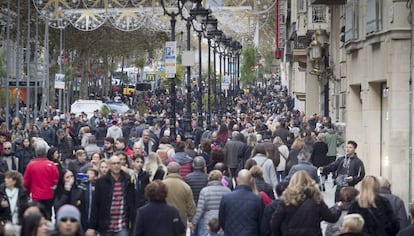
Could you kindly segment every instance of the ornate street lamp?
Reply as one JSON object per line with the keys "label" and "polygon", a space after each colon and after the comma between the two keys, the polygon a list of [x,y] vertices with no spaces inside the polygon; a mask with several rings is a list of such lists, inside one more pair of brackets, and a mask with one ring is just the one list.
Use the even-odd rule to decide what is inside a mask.
{"label": "ornate street lamp", "polygon": [[219,89],[218,87],[219,95],[219,100],[217,110],[218,108],[218,117],[221,123],[222,117],[222,104],[224,100],[223,98],[222,83],[223,82],[222,79],[224,75],[222,68],[222,61],[225,50],[223,47],[223,43],[225,42],[226,38],[226,37],[223,32],[222,32],[221,36],[218,37],[216,41],[216,48],[215,48],[219,55],[219,77],[220,75],[219,82]]}
{"label": "ornate street lamp", "polygon": [[322,87],[324,96],[323,101],[324,99],[324,104],[323,113],[325,116],[329,115],[329,105],[328,107],[329,99],[329,81],[326,74],[326,69],[329,65],[328,46],[329,34],[325,31],[327,30],[319,29],[315,31],[312,40],[309,46],[309,56],[311,64],[311,69],[310,74],[317,76],[319,82]]}
{"label": "ornate street lamp", "polygon": [[320,42],[316,40],[316,37],[313,37],[313,39],[310,44],[309,49],[309,55],[312,66],[312,71],[309,73],[315,75],[320,75],[321,73],[321,68],[322,50],[322,46]]}
{"label": "ornate street lamp", "polygon": [[[203,31],[203,28],[201,23],[204,18],[210,13],[210,11],[202,6],[202,0],[196,0],[196,7],[191,9],[190,12],[191,17],[196,20],[196,22],[192,21],[193,27],[193,28],[198,34],[198,44],[199,52],[198,56],[199,62],[199,72],[197,82],[198,91],[197,108],[197,117],[198,127],[203,127],[202,104],[202,95],[203,91],[202,78],[202,48],[201,43]],[[197,24],[199,28],[196,27]]]}
{"label": "ornate street lamp", "polygon": [[[230,68],[230,61],[231,53],[230,46],[232,39],[231,37],[226,37],[221,40],[223,40],[222,43],[224,49],[223,54],[223,72],[224,76],[226,76],[227,83],[230,83],[231,79]],[[227,90],[227,94],[225,94],[226,105],[228,102],[229,94],[231,86],[230,84],[229,87]],[[227,63],[227,71],[226,69],[226,65]],[[226,58],[227,58],[227,62],[226,63]]]}
{"label": "ornate street lamp", "polygon": [[211,41],[212,39],[215,35],[217,31],[217,18],[216,20],[213,16],[209,16],[204,20],[203,24],[205,25],[205,37],[207,38],[208,42],[208,56],[207,81],[208,85],[207,98],[207,110],[206,119],[207,126],[211,126],[211,69],[210,65],[211,59]]}
{"label": "ornate street lamp", "polygon": [[[182,10],[183,6],[182,2],[179,0],[159,0],[164,12],[164,15],[168,15],[170,17],[171,33],[170,39],[171,41],[175,41],[175,31],[176,17],[180,15],[181,15]],[[170,78],[171,80],[170,98],[171,110],[171,118],[170,127],[171,131],[170,134],[171,140],[175,141],[176,133],[176,89],[175,74],[174,77]],[[168,6],[165,5],[168,4]]]}
{"label": "ornate street lamp", "polygon": [[[215,114],[215,115],[219,113],[218,102],[217,97],[217,93],[219,93],[220,95],[221,89],[219,91],[217,87],[216,64],[216,57],[220,43],[221,38],[223,34],[224,33],[220,30],[218,30],[216,31],[214,40],[211,45],[213,49],[213,74],[214,102],[214,107],[213,114]],[[219,77],[220,81],[219,83],[221,84],[221,77],[220,79]],[[220,70],[220,76],[221,74],[221,69]],[[221,64],[220,67],[221,68]]]}
{"label": "ornate street lamp", "polygon": [[236,94],[240,89],[240,58],[242,46],[240,42],[238,41],[234,41],[233,44],[233,50],[235,53],[237,66],[236,67],[237,71],[236,76],[237,74],[236,80],[237,80],[235,84],[236,86]]}
{"label": "ornate street lamp", "polygon": [[[184,115],[184,124],[185,132],[191,132],[191,122],[192,114],[191,107],[192,95],[191,90],[192,85],[191,80],[191,66],[187,64],[186,69],[187,85],[186,112]],[[182,0],[184,8],[188,14],[184,15],[182,11],[181,15],[182,19],[186,21],[186,26],[187,34],[186,38],[187,42],[187,51],[189,52],[191,49],[191,25],[193,17],[191,16],[190,12],[193,6],[193,1],[187,0]]]}

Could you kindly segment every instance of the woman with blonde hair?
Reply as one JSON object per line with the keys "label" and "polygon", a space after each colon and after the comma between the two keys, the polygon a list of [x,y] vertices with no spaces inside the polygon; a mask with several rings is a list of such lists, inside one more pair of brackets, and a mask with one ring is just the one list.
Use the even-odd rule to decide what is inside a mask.
{"label": "woman with blonde hair", "polygon": [[162,162],[159,156],[154,152],[150,152],[147,157],[147,159],[144,164],[143,169],[149,172],[151,176],[150,177],[150,181],[157,179],[163,180],[165,176],[166,172],[166,168],[164,164]]}
{"label": "woman with blonde hair", "polygon": [[276,136],[273,141],[273,143],[278,149],[280,157],[280,161],[279,164],[276,169],[277,171],[278,181],[281,182],[283,181],[287,173],[285,173],[286,165],[287,160],[289,155],[289,151],[288,147],[284,144],[283,140],[278,136]]}
{"label": "woman with blonde hair", "polygon": [[79,138],[81,141],[81,146],[84,147],[88,144],[88,137],[92,135],[91,132],[90,128],[89,126],[85,126],[81,128],[80,127],[79,134]]}
{"label": "woman with blonde hair", "polygon": [[273,235],[296,236],[321,236],[322,232],[320,226],[320,221],[336,222],[340,216],[341,212],[341,203],[331,208],[329,208],[323,200],[322,194],[314,181],[306,171],[298,171],[291,178],[288,186],[281,196],[281,202],[278,208],[272,216],[271,224]]}
{"label": "woman with blonde hair", "polygon": [[351,204],[350,208],[348,213],[358,213],[364,218],[365,222],[364,226],[363,231],[366,235],[387,236],[396,235],[399,230],[399,224],[398,220],[393,212],[390,202],[386,199],[380,195],[380,183],[378,179],[374,176],[365,176],[363,180],[361,181],[360,192],[353,204]]}
{"label": "woman with blonde hair", "polygon": [[298,164],[298,158],[297,158],[299,154],[302,150],[306,150],[306,144],[304,140],[301,138],[299,137],[295,139],[291,147],[286,164],[285,173],[289,173],[290,170],[293,165]]}

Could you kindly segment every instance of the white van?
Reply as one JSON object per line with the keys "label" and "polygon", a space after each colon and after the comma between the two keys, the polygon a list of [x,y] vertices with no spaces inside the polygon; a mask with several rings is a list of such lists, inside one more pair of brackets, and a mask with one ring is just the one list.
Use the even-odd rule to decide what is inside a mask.
{"label": "white van", "polygon": [[77,115],[81,114],[82,112],[86,113],[88,118],[92,117],[95,110],[97,110],[101,111],[104,106],[106,106],[110,111],[110,109],[107,104],[104,103],[100,100],[76,100],[71,106],[71,113],[75,113]]}

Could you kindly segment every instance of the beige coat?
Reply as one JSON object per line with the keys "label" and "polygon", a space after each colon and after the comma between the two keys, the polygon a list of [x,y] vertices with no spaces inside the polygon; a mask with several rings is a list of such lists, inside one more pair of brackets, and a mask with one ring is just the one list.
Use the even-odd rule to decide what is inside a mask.
{"label": "beige coat", "polygon": [[166,199],[167,203],[177,208],[177,209],[184,224],[187,225],[187,221],[191,221],[191,220],[195,214],[196,209],[195,204],[193,198],[193,194],[191,189],[189,185],[182,180],[179,174],[168,174],[163,181],[167,186],[168,190],[168,194]]}

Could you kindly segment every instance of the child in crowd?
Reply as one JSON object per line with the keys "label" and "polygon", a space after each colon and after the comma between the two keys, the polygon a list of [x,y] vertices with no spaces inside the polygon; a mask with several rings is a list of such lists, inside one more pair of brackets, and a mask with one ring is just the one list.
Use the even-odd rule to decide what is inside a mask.
{"label": "child in crowd", "polygon": [[217,218],[215,218],[211,219],[208,223],[209,233],[205,236],[221,236],[221,234],[217,233],[220,231],[220,227],[219,222]]}

